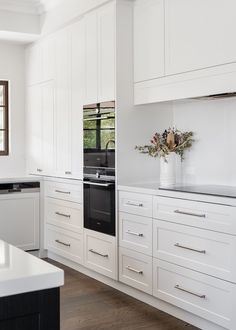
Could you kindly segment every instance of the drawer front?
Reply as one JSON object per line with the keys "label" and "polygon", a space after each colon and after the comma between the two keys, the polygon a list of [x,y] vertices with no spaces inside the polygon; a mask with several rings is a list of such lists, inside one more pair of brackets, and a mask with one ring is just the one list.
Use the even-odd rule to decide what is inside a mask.
{"label": "drawer front", "polygon": [[179,307],[219,325],[228,329],[234,329],[235,321],[235,310],[236,290],[235,284],[227,282],[193,271],[160,260],[154,259],[153,270],[153,293],[156,297]]}
{"label": "drawer front", "polygon": [[85,230],[85,266],[97,272],[114,279],[117,279],[117,271],[116,240],[114,237],[102,234],[88,230]]}
{"label": "drawer front", "polygon": [[136,214],[141,216],[152,217],[152,196],[142,194],[123,191],[119,191],[119,211],[124,212],[126,212],[132,214]]}
{"label": "drawer front", "polygon": [[126,213],[120,212],[119,215],[119,228],[120,232],[119,239],[119,245],[123,247],[131,249],[137,252],[140,252],[152,256],[152,219],[147,217],[143,217]]}
{"label": "drawer front", "polygon": [[188,226],[180,225],[167,222],[154,220],[153,227],[153,256],[169,262],[170,262],[217,277],[233,282],[236,282],[236,262],[235,258],[236,244],[236,236],[229,235],[210,231],[196,228],[194,230]]}
{"label": "drawer front", "polygon": [[45,183],[45,196],[69,201],[78,203],[82,203],[83,200],[82,195],[83,190],[82,189],[82,183],[80,182],[73,184],[68,183],[54,182],[48,181],[46,182]]}
{"label": "drawer front", "polygon": [[67,201],[60,200],[49,197],[45,199],[45,218],[47,223],[64,228],[65,229],[70,230],[81,233],[83,229],[83,218],[82,205],[80,204]]}
{"label": "drawer front", "polygon": [[65,258],[69,259],[83,265],[83,235],[65,230],[51,225],[46,225],[46,248],[50,251],[55,253]]}
{"label": "drawer front", "polygon": [[137,289],[149,294],[152,294],[152,257],[147,256],[124,248],[119,248],[119,280],[124,283]]}
{"label": "drawer front", "polygon": [[231,206],[221,205],[188,200],[171,198],[159,196],[155,196],[153,203],[153,214],[154,218],[161,220],[165,220],[178,223],[201,228],[232,234],[236,235],[236,208]]}

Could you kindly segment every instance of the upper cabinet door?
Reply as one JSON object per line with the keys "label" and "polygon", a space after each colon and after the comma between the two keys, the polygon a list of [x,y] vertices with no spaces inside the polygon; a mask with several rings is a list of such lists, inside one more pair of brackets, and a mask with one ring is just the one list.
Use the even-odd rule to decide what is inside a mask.
{"label": "upper cabinet door", "polygon": [[31,174],[43,174],[42,153],[42,91],[40,85],[36,85],[28,87],[27,92],[27,162],[28,172]]}
{"label": "upper cabinet door", "polygon": [[[137,82],[153,79],[164,76],[165,72],[164,47],[165,43],[164,26],[164,0],[136,0],[134,7],[134,81]],[[179,1],[173,0],[178,3]]]}
{"label": "upper cabinet door", "polygon": [[111,3],[107,5],[102,7],[98,11],[97,17],[98,23],[98,102],[111,101],[115,99],[115,21],[115,3]]}
{"label": "upper cabinet door", "polygon": [[42,81],[54,80],[55,76],[55,60],[56,56],[55,51],[55,46],[54,37],[53,35],[46,38],[40,43],[41,49],[42,72]]}
{"label": "upper cabinet door", "polygon": [[71,32],[71,97],[71,108],[70,131],[70,140],[71,150],[70,161],[71,175],[73,178],[82,179],[83,177],[83,105],[84,83],[84,22],[83,20],[76,23],[72,25]]}
{"label": "upper cabinet door", "polygon": [[98,102],[98,87],[97,89],[98,83],[98,50],[97,27],[97,12],[95,11],[90,13],[85,16],[85,81],[84,100],[84,104],[89,104]]}
{"label": "upper cabinet door", "polygon": [[58,54],[56,57],[56,70],[55,93],[55,117],[56,125],[55,123],[56,137],[56,169],[55,173],[59,176],[64,176],[70,171],[69,156],[71,151],[71,147],[69,142],[70,130],[71,97],[71,89],[70,76],[71,70],[70,63],[69,32],[67,28],[57,33],[56,38],[56,54]]}
{"label": "upper cabinet door", "polygon": [[235,37],[236,22],[235,18],[236,6],[235,0],[165,0],[166,8],[165,7],[166,37],[166,74],[173,74],[196,70],[219,65],[236,61],[236,45],[234,41]]}
{"label": "upper cabinet door", "polygon": [[43,84],[41,88],[42,92],[41,91],[42,97],[42,161],[44,174],[52,174],[54,169],[54,162],[55,158],[54,151],[54,81],[50,81]]}

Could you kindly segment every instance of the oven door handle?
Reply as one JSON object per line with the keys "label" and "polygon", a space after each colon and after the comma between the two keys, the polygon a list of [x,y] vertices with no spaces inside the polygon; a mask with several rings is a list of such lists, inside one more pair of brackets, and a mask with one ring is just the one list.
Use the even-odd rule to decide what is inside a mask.
{"label": "oven door handle", "polygon": [[96,186],[107,187],[114,186],[114,183],[100,183],[88,181],[87,183],[87,181],[83,181],[84,184],[92,185]]}

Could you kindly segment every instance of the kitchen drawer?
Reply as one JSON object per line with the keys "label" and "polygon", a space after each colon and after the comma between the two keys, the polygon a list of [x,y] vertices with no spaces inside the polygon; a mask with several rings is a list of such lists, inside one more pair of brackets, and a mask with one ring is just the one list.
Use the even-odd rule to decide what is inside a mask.
{"label": "kitchen drawer", "polygon": [[86,229],[84,232],[85,244],[85,266],[97,272],[114,279],[117,279],[117,256],[116,241],[115,237],[110,236]]}
{"label": "kitchen drawer", "polygon": [[152,217],[152,196],[148,195],[130,192],[123,191],[119,191],[119,211],[134,214],[140,215],[141,216]]}
{"label": "kitchen drawer", "polygon": [[147,256],[143,254],[135,252],[131,250],[123,248],[119,248],[119,280],[124,283],[137,289],[149,294],[152,294],[152,257]]}
{"label": "kitchen drawer", "polygon": [[50,251],[55,253],[65,258],[69,259],[83,265],[83,235],[78,233],[73,232],[51,225],[46,225],[46,248]]}
{"label": "kitchen drawer", "polygon": [[153,256],[161,259],[170,262],[210,275],[233,282],[236,282],[236,261],[235,257],[236,245],[236,236],[229,235],[210,231],[196,228],[193,230],[191,227],[162,221],[154,220],[153,225]]}
{"label": "kitchen drawer", "polygon": [[140,252],[152,256],[152,219],[147,217],[143,217],[122,212],[119,212],[119,245],[126,248],[129,248],[137,252]]}
{"label": "kitchen drawer", "polygon": [[153,217],[160,220],[164,220],[178,223],[187,225],[221,232],[236,235],[236,208],[231,206],[209,203],[200,202],[196,201],[181,199],[164,197],[160,196],[155,196],[153,202]]}
{"label": "kitchen drawer", "polygon": [[153,263],[153,295],[158,298],[179,307],[228,329],[234,330],[236,318],[235,319],[236,285],[222,280],[221,280],[166,262],[154,258]]}
{"label": "kitchen drawer", "polygon": [[69,201],[78,203],[82,203],[83,198],[82,197],[83,190],[81,182],[73,183],[64,183],[60,182],[46,181],[45,184],[45,196]]}
{"label": "kitchen drawer", "polygon": [[46,223],[49,223],[53,225],[61,227],[65,229],[70,230],[81,233],[83,229],[83,214],[82,205],[80,204],[47,197],[45,200],[45,217]]}

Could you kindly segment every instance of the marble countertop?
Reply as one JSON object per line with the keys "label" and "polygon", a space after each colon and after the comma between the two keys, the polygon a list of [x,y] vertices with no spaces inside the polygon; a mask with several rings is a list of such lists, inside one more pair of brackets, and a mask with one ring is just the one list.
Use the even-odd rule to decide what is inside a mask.
{"label": "marble countertop", "polygon": [[0,240],[0,297],[8,296],[18,294],[53,288],[59,287],[64,284],[64,271],[34,256]]}

